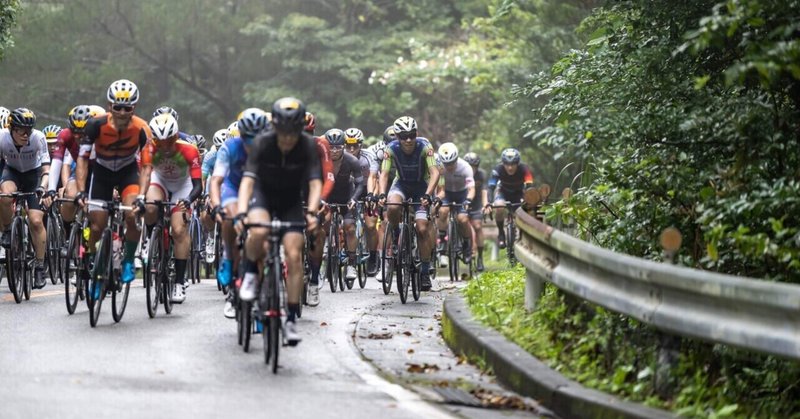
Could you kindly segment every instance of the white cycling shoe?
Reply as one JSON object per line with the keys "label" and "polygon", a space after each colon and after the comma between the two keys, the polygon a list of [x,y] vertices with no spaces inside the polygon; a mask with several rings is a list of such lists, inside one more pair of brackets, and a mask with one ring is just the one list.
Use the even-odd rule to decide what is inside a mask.
{"label": "white cycling shoe", "polygon": [[307,301],[306,301],[309,306],[314,307],[318,306],[320,302],[319,293],[319,286],[317,285],[309,284]]}

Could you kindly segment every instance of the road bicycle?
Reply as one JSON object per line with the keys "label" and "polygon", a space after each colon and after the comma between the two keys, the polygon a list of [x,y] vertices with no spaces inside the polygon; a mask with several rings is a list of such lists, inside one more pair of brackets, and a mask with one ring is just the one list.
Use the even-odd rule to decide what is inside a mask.
{"label": "road bicycle", "polygon": [[459,273],[459,262],[464,263],[467,267],[469,279],[474,276],[475,267],[473,258],[466,256],[472,249],[463,249],[463,238],[460,233],[458,218],[458,210],[464,205],[461,203],[455,203],[451,202],[443,206],[449,207],[448,220],[446,234],[446,253],[448,260],[448,266],[450,281],[457,281],[461,279]]}
{"label": "road bicycle", "polygon": [[38,195],[34,192],[15,192],[6,194],[0,194],[0,198],[11,198],[15,211],[11,222],[9,247],[6,253],[6,269],[9,288],[17,304],[21,303],[22,299],[29,300],[31,295],[34,277],[35,253],[33,247],[28,217],[28,198]]}
{"label": "road bicycle", "polygon": [[158,304],[162,304],[166,314],[171,314],[173,306],[171,301],[175,280],[175,275],[173,253],[173,243],[169,221],[172,207],[178,205],[167,201],[147,201],[144,205],[155,205],[157,209],[156,223],[152,227],[147,244],[147,256],[144,263],[143,276],[146,292],[147,311],[150,318],[154,318],[157,313]]}
{"label": "road bicycle", "polygon": [[[387,226],[384,238],[382,264],[384,279],[383,290],[386,295],[390,291],[386,289],[391,287],[391,273],[389,273],[389,284],[386,283],[387,275],[387,269],[393,271],[393,275],[397,277],[397,289],[400,296],[401,303],[405,304],[407,301],[409,285],[410,285],[414,302],[420,298],[421,288],[420,270],[421,262],[418,243],[418,235],[415,224],[415,213],[410,209],[422,203],[415,202],[410,199],[401,203],[385,203],[385,206],[402,206],[401,220],[396,227]],[[430,212],[428,208],[427,216],[430,220]]]}

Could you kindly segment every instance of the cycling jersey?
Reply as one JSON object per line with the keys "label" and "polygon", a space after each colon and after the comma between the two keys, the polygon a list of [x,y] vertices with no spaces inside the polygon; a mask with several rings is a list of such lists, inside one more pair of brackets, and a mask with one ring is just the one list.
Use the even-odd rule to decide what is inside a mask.
{"label": "cycling jersey", "polygon": [[11,168],[22,173],[37,169],[44,165],[50,165],[50,158],[44,133],[42,131],[34,129],[30,135],[27,144],[21,147],[17,147],[14,143],[11,133],[9,129],[2,129],[0,132],[0,159],[4,160],[6,168]]}
{"label": "cycling jersey", "polygon": [[216,152],[216,159],[212,176],[224,178],[223,185],[237,192],[244,172],[244,169],[248,154],[245,149],[243,140],[239,137],[234,137],[226,140],[222,147]]}
{"label": "cycling jersey", "polygon": [[460,158],[457,158],[455,170],[451,172],[445,167],[442,171],[442,178],[444,178],[444,187],[446,192],[459,192],[464,191],[471,187],[475,186],[472,167],[464,160]]}
{"label": "cycling jersey", "polygon": [[391,172],[393,168],[397,168],[397,177],[394,183],[411,186],[426,185],[430,176],[428,168],[436,166],[433,147],[427,139],[418,136],[414,150],[409,154],[403,152],[399,141],[395,140],[387,146],[381,169],[382,172]]}
{"label": "cycling jersey", "polygon": [[199,180],[201,176],[199,157],[197,148],[186,142],[180,140],[175,143],[175,149],[168,154],[164,148],[159,148],[155,143],[151,142],[142,150],[141,166],[153,166],[151,183],[156,184],[167,192],[173,192],[184,187],[187,183],[191,186],[191,179]]}
{"label": "cycling jersey", "polygon": [[204,179],[209,176],[213,170],[216,162],[217,151],[215,147],[212,147],[205,155],[202,162],[201,169],[201,174]]}
{"label": "cycling jersey", "polygon": [[[328,141],[323,137],[314,137],[318,154],[320,159],[320,166],[323,185],[322,184],[321,199],[324,200],[328,200],[335,186],[335,177],[333,173],[333,163],[330,157],[330,150]],[[308,192],[304,190],[304,196]],[[307,183],[304,188],[307,189]]]}
{"label": "cycling jersey", "polygon": [[89,158],[92,151],[92,144],[96,155],[95,160],[97,164],[112,171],[118,171],[136,161],[139,150],[145,146],[151,139],[151,131],[146,121],[134,115],[124,133],[119,131],[111,124],[112,115],[108,114],[97,118],[93,118],[88,121],[85,129],[86,135],[81,144],[79,153],[81,158]]}
{"label": "cycling jersey", "polygon": [[277,135],[273,130],[256,136],[254,143],[254,150],[248,158],[244,175],[257,179],[258,186],[263,194],[269,198],[272,193],[290,199],[298,200],[302,198],[300,193],[311,180],[322,180],[321,165],[317,149],[317,143],[314,138],[306,133],[302,133],[298,143],[285,155],[278,147]]}
{"label": "cycling jersey", "polygon": [[[515,173],[511,175],[506,171],[504,165],[501,164],[493,169],[488,185],[489,191],[493,194],[499,183],[500,192],[501,196],[511,196],[516,197],[521,194],[528,184],[532,186],[534,179],[533,175],[529,167],[524,164],[519,164]],[[517,202],[517,199],[512,200]]]}
{"label": "cycling jersey", "polygon": [[356,200],[362,195],[365,190],[366,185],[359,159],[348,153],[344,152],[340,163],[338,172],[335,171],[335,163],[334,166],[335,184],[329,200],[330,202],[338,204],[344,204],[351,200]]}
{"label": "cycling jersey", "polygon": [[372,174],[376,174],[380,172],[380,168],[382,164],[385,153],[385,145],[379,143],[368,147],[361,150],[361,155],[366,156],[369,162],[369,172]]}
{"label": "cycling jersey", "polygon": [[[57,137],[57,141],[51,157],[51,173],[55,174],[59,174],[63,164],[71,164],[74,166],[79,154],[80,142],[81,137],[73,134],[70,128],[65,128],[60,131]],[[56,190],[60,180],[60,176],[53,176],[51,175],[49,179],[48,190]],[[75,169],[71,166],[71,176],[74,176]],[[95,159],[92,153],[90,160]],[[91,178],[87,176],[87,179]]]}

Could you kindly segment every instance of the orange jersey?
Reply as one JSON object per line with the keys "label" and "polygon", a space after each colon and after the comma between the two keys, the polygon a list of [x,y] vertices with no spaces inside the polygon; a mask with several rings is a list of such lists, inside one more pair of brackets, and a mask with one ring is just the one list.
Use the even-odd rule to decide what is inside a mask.
{"label": "orange jersey", "polygon": [[121,132],[111,125],[111,115],[107,114],[99,117],[90,119],[87,123],[85,130],[85,137],[81,145],[79,156],[88,159],[94,146],[96,157],[96,163],[112,171],[117,171],[135,162],[139,151],[151,140],[151,131],[146,121],[134,115],[127,129]]}
{"label": "orange jersey", "polygon": [[314,137],[316,143],[321,165],[323,184],[321,194],[321,200],[328,200],[334,188],[335,182],[335,177],[333,173],[333,163],[330,157],[330,149],[327,140],[323,137]]}

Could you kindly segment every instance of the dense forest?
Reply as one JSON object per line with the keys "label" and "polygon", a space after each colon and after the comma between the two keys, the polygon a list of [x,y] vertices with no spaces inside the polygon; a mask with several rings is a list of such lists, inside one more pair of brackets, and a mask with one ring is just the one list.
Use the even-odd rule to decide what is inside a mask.
{"label": "dense forest", "polygon": [[685,234],[682,263],[731,273],[788,281],[800,279],[799,181],[800,91],[800,1],[750,0],[675,2],[550,0],[416,1],[355,0],[341,1],[174,0],[170,2],[105,0],[23,1],[0,1],[0,86],[0,106],[30,106],[46,122],[64,122],[66,110],[78,103],[99,103],[109,82],[124,76],[137,82],[142,90],[141,113],[167,103],[180,111],[185,130],[208,134],[230,122],[246,106],[268,107],[275,98],[289,94],[302,98],[317,115],[322,128],[358,126],[374,138],[398,115],[411,114],[419,120],[422,132],[436,143],[452,140],[492,162],[504,146],[519,146],[539,181],[550,183],[558,191],[572,182],[577,193],[550,208],[550,216],[573,217],[585,236],[608,248],[648,257],[658,257],[657,236],[661,229],[674,224]]}

